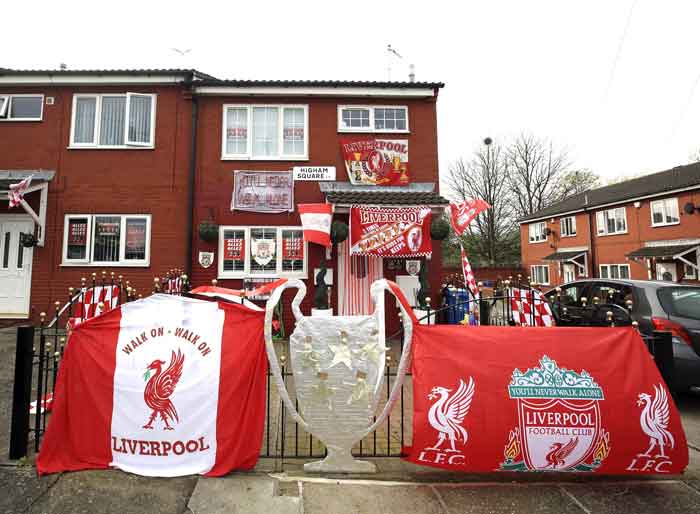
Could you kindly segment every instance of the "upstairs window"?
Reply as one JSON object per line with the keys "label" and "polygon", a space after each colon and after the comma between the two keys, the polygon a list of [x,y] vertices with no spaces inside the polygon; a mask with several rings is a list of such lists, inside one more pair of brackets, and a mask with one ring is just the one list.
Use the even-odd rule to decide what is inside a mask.
{"label": "upstairs window", "polygon": [[65,219],[63,249],[63,265],[140,266],[145,266],[149,264],[150,231],[151,215],[67,215]]}
{"label": "upstairs window", "polygon": [[669,198],[667,199],[659,200],[651,202],[652,227],[671,225],[679,224],[679,211],[677,198]]}
{"label": "upstairs window", "polygon": [[626,219],[626,211],[624,207],[596,212],[597,230],[597,235],[609,235],[625,233],[627,232]]}
{"label": "upstairs window", "polygon": [[545,222],[538,222],[529,224],[529,242],[534,243],[546,241],[547,237],[546,232],[546,226]]}
{"label": "upstairs window", "polygon": [[11,95],[0,95],[0,120],[7,121],[41,121],[43,117],[43,111],[44,95],[18,94],[13,94]]}
{"label": "upstairs window", "polygon": [[408,108],[405,106],[338,106],[338,132],[353,132],[408,133]]}
{"label": "upstairs window", "polygon": [[308,107],[293,105],[225,105],[223,113],[222,159],[235,160],[241,159],[264,160],[304,160],[308,158]]}
{"label": "upstairs window", "polygon": [[572,237],[576,235],[576,218],[572,216],[570,217],[565,217],[560,220],[560,227],[561,237]]}
{"label": "upstairs window", "polygon": [[154,143],[156,94],[127,93],[125,94],[82,94],[74,95],[73,100],[71,147],[78,148],[122,148],[137,147],[154,148]]}

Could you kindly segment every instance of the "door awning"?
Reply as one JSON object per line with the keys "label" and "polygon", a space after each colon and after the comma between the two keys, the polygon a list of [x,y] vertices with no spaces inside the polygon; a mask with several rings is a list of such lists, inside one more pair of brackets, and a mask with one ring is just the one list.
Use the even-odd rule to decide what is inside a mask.
{"label": "door awning", "polygon": [[450,201],[434,191],[435,185],[431,183],[415,183],[408,186],[389,187],[385,186],[355,186],[342,182],[319,182],[320,190],[325,193],[327,202],[335,205],[335,212],[347,212],[352,205],[376,205],[385,207],[428,206],[435,210],[444,208]]}
{"label": "door awning", "polygon": [[582,256],[584,256],[587,252],[586,250],[582,251],[566,251],[556,252],[547,256],[543,258],[543,260],[556,261],[570,261]]}
{"label": "door awning", "polygon": [[633,258],[656,257],[676,258],[696,249],[700,247],[697,243],[693,244],[672,245],[660,246],[648,246],[642,247],[626,255],[628,257]]}
{"label": "door awning", "polygon": [[9,186],[31,176],[32,178],[29,188],[26,190],[25,195],[38,191],[40,192],[39,212],[38,215],[26,201],[21,202],[21,206],[33,219],[37,227],[37,246],[44,246],[48,191],[48,183],[55,177],[55,171],[49,170],[0,170],[0,200],[9,201]]}

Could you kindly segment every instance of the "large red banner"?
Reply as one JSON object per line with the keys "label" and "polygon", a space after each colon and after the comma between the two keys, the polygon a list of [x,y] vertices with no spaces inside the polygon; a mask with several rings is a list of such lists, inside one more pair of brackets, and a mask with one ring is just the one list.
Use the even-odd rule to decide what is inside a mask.
{"label": "large red banner", "polygon": [[353,206],[350,211],[350,240],[351,248],[350,253],[354,255],[372,255],[386,257],[411,257],[432,255],[432,246],[430,234],[431,214],[431,209],[425,206],[396,208]]}
{"label": "large red banner", "polygon": [[570,471],[610,474],[678,474],[688,465],[688,449],[679,414],[668,390],[639,334],[632,328],[589,328],[477,327],[471,328],[415,324],[414,330],[413,391],[414,397],[413,446],[404,449],[410,461],[423,465],[470,472],[517,471]]}
{"label": "large red banner", "polygon": [[401,140],[379,139],[371,137],[359,140],[341,139],[341,147],[350,183],[357,185],[381,185],[385,186],[404,185],[409,184],[408,140]]}

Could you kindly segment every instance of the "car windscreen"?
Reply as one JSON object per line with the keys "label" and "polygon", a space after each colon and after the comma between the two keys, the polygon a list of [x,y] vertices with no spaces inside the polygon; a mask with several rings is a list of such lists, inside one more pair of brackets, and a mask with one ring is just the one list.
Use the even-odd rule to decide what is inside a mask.
{"label": "car windscreen", "polygon": [[672,316],[700,320],[700,287],[665,287],[659,289],[657,292],[658,297],[666,313]]}

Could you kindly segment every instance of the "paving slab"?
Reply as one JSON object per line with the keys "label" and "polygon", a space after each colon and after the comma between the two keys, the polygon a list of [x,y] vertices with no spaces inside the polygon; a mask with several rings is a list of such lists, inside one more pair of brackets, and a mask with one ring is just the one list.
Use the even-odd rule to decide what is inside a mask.
{"label": "paving slab", "polygon": [[116,512],[123,514],[180,514],[185,512],[187,501],[193,489],[198,477],[161,478],[143,477],[125,473],[117,470],[105,470],[103,471],[85,471],[62,474],[52,487],[32,505],[28,512],[34,514],[112,514]]}
{"label": "paving slab", "polygon": [[554,514],[566,513],[571,514],[585,514],[585,512],[567,493],[557,486],[525,485],[504,485],[491,486],[449,487],[435,487],[450,514],[521,514],[525,513]]}
{"label": "paving slab", "polygon": [[236,474],[221,478],[203,478],[199,480],[188,503],[189,510],[194,514],[258,514],[301,514],[301,500],[298,496],[298,487],[294,484],[290,487],[285,488],[287,492],[291,491],[297,494],[290,496],[280,496],[278,482],[266,476],[256,476]]}
{"label": "paving slab", "polygon": [[685,395],[679,395],[677,399],[677,405],[681,413],[682,421],[686,436],[689,445],[700,451],[700,396],[696,395],[687,394]]}
{"label": "paving slab", "polygon": [[31,467],[4,467],[0,469],[0,514],[6,514],[24,512],[40,497],[59,479],[59,475],[55,475],[39,478],[36,473],[35,469]]}
{"label": "paving slab", "polygon": [[436,495],[430,486],[406,486],[360,485],[344,485],[303,483],[304,514],[407,514],[444,514],[444,511]]}
{"label": "paving slab", "polygon": [[618,484],[567,484],[562,487],[577,499],[589,512],[599,514],[616,514],[623,513],[646,514],[687,514],[700,512],[700,493],[682,482],[657,482]]}

